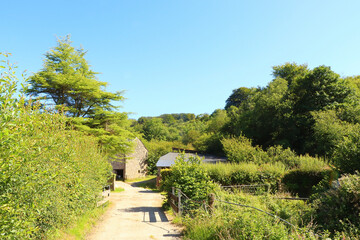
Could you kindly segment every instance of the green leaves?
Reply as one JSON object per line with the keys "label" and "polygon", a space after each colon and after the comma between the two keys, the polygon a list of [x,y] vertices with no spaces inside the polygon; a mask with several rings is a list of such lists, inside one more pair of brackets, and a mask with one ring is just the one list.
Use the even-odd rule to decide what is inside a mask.
{"label": "green leaves", "polygon": [[41,111],[31,101],[26,107],[23,99],[15,98],[17,81],[9,66],[5,66],[5,70],[1,73],[0,90],[0,220],[0,239],[45,239],[48,232],[64,226],[87,209],[95,207],[100,190],[106,183],[111,173],[111,167],[107,160],[100,150],[94,138],[72,130],[65,130],[68,128],[65,115]]}
{"label": "green leaves", "polygon": [[180,154],[178,158],[175,161],[175,165],[172,166],[171,170],[171,176],[167,177],[163,185],[165,190],[169,192],[171,191],[171,187],[179,188],[183,193],[191,199],[198,201],[201,201],[207,199],[209,193],[213,190],[214,186],[209,177],[207,173],[201,164],[201,161],[199,157],[186,156],[185,154]]}
{"label": "green leaves", "polygon": [[29,78],[28,81],[31,86],[27,91],[27,95],[40,96],[45,96],[47,100],[51,100],[55,105],[63,107],[67,115],[75,117],[91,117],[96,113],[97,109],[110,110],[118,108],[112,104],[112,101],[120,101],[124,99],[121,92],[112,93],[104,91],[107,83],[98,81],[96,77],[97,73],[91,70],[89,65],[85,59],[86,52],[82,49],[76,49],[71,46],[70,36],[58,40],[58,45],[45,54],[44,67],[43,69]]}

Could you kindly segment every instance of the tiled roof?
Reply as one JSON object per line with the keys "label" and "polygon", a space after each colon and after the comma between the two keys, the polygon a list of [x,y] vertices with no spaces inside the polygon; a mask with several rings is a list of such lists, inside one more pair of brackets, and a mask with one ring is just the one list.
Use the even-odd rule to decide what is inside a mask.
{"label": "tiled roof", "polygon": [[[185,157],[186,161],[190,156],[196,157],[194,156],[199,156],[203,163],[209,163],[226,162],[227,160],[226,158],[222,157],[215,156],[211,155],[206,155],[189,153],[185,153]],[[158,163],[157,161],[156,167],[169,167],[174,164],[176,159],[180,153],[171,152],[159,158]]]}

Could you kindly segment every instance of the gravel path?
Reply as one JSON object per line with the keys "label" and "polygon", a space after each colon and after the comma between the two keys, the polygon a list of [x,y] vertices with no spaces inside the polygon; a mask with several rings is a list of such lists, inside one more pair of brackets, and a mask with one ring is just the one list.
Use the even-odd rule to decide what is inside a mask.
{"label": "gravel path", "polygon": [[113,204],[100,221],[94,228],[86,239],[91,240],[140,240],[145,239],[160,240],[164,239],[169,240],[181,239],[180,234],[180,230],[174,225],[170,223],[167,217],[161,208],[163,197],[158,193],[138,187],[133,187],[123,182],[116,182],[117,187],[121,187],[125,189],[125,191],[120,193],[111,193],[110,200]]}

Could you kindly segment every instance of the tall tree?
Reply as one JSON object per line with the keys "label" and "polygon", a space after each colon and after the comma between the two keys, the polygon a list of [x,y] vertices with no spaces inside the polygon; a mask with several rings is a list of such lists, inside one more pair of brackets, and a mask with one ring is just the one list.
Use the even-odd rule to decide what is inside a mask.
{"label": "tall tree", "polygon": [[91,70],[89,65],[85,58],[86,52],[83,48],[75,49],[71,44],[70,35],[64,38],[60,38],[57,45],[45,54],[43,69],[36,73],[28,79],[30,86],[27,92],[28,95],[44,97],[47,103],[52,102],[58,107],[60,106],[64,108],[67,115],[75,117],[90,117],[94,115],[97,109],[110,110],[117,108],[110,102],[115,101],[124,100],[120,92],[113,93],[105,91],[107,83],[98,81],[96,77],[97,73]]}
{"label": "tall tree", "polygon": [[34,96],[38,96],[45,100],[45,104],[52,105],[59,109],[62,109],[69,118],[69,122],[78,130],[95,136],[106,152],[112,155],[129,152],[132,148],[132,143],[128,140],[135,137],[129,130],[129,125],[126,113],[120,113],[115,111],[118,107],[113,105],[112,102],[121,101],[123,97],[120,92],[113,93],[105,91],[107,83],[98,81],[96,77],[97,73],[90,69],[90,66],[85,58],[86,52],[82,48],[76,49],[71,45],[70,36],[64,38],[58,39],[57,46],[53,48],[45,54],[44,64],[43,69],[31,76],[28,80],[30,86],[27,90],[27,95]]}
{"label": "tall tree", "polygon": [[229,109],[231,107],[229,106],[234,106],[238,107],[243,103],[247,101],[259,91],[259,89],[257,88],[251,88],[241,87],[237,89],[234,89],[232,93],[228,98],[226,101],[226,104],[225,109]]}

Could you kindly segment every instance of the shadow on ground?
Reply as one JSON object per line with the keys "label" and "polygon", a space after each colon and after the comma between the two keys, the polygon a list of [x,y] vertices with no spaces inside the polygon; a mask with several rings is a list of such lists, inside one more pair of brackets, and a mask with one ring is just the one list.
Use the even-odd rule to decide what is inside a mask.
{"label": "shadow on ground", "polygon": [[156,190],[156,177],[152,178],[151,179],[137,182],[130,183],[130,185],[134,187],[138,187],[149,188],[153,190]]}
{"label": "shadow on ground", "polygon": [[[160,222],[158,221],[165,222],[169,222],[168,218],[167,217],[161,208],[157,207],[133,207],[135,208],[130,208],[122,210],[118,210],[118,211],[131,212],[139,212],[144,214],[143,221],[144,222]],[[157,219],[156,216],[157,214],[160,218],[161,219]],[[146,216],[148,215],[149,217],[147,218]],[[145,219],[149,219],[148,221]]]}

